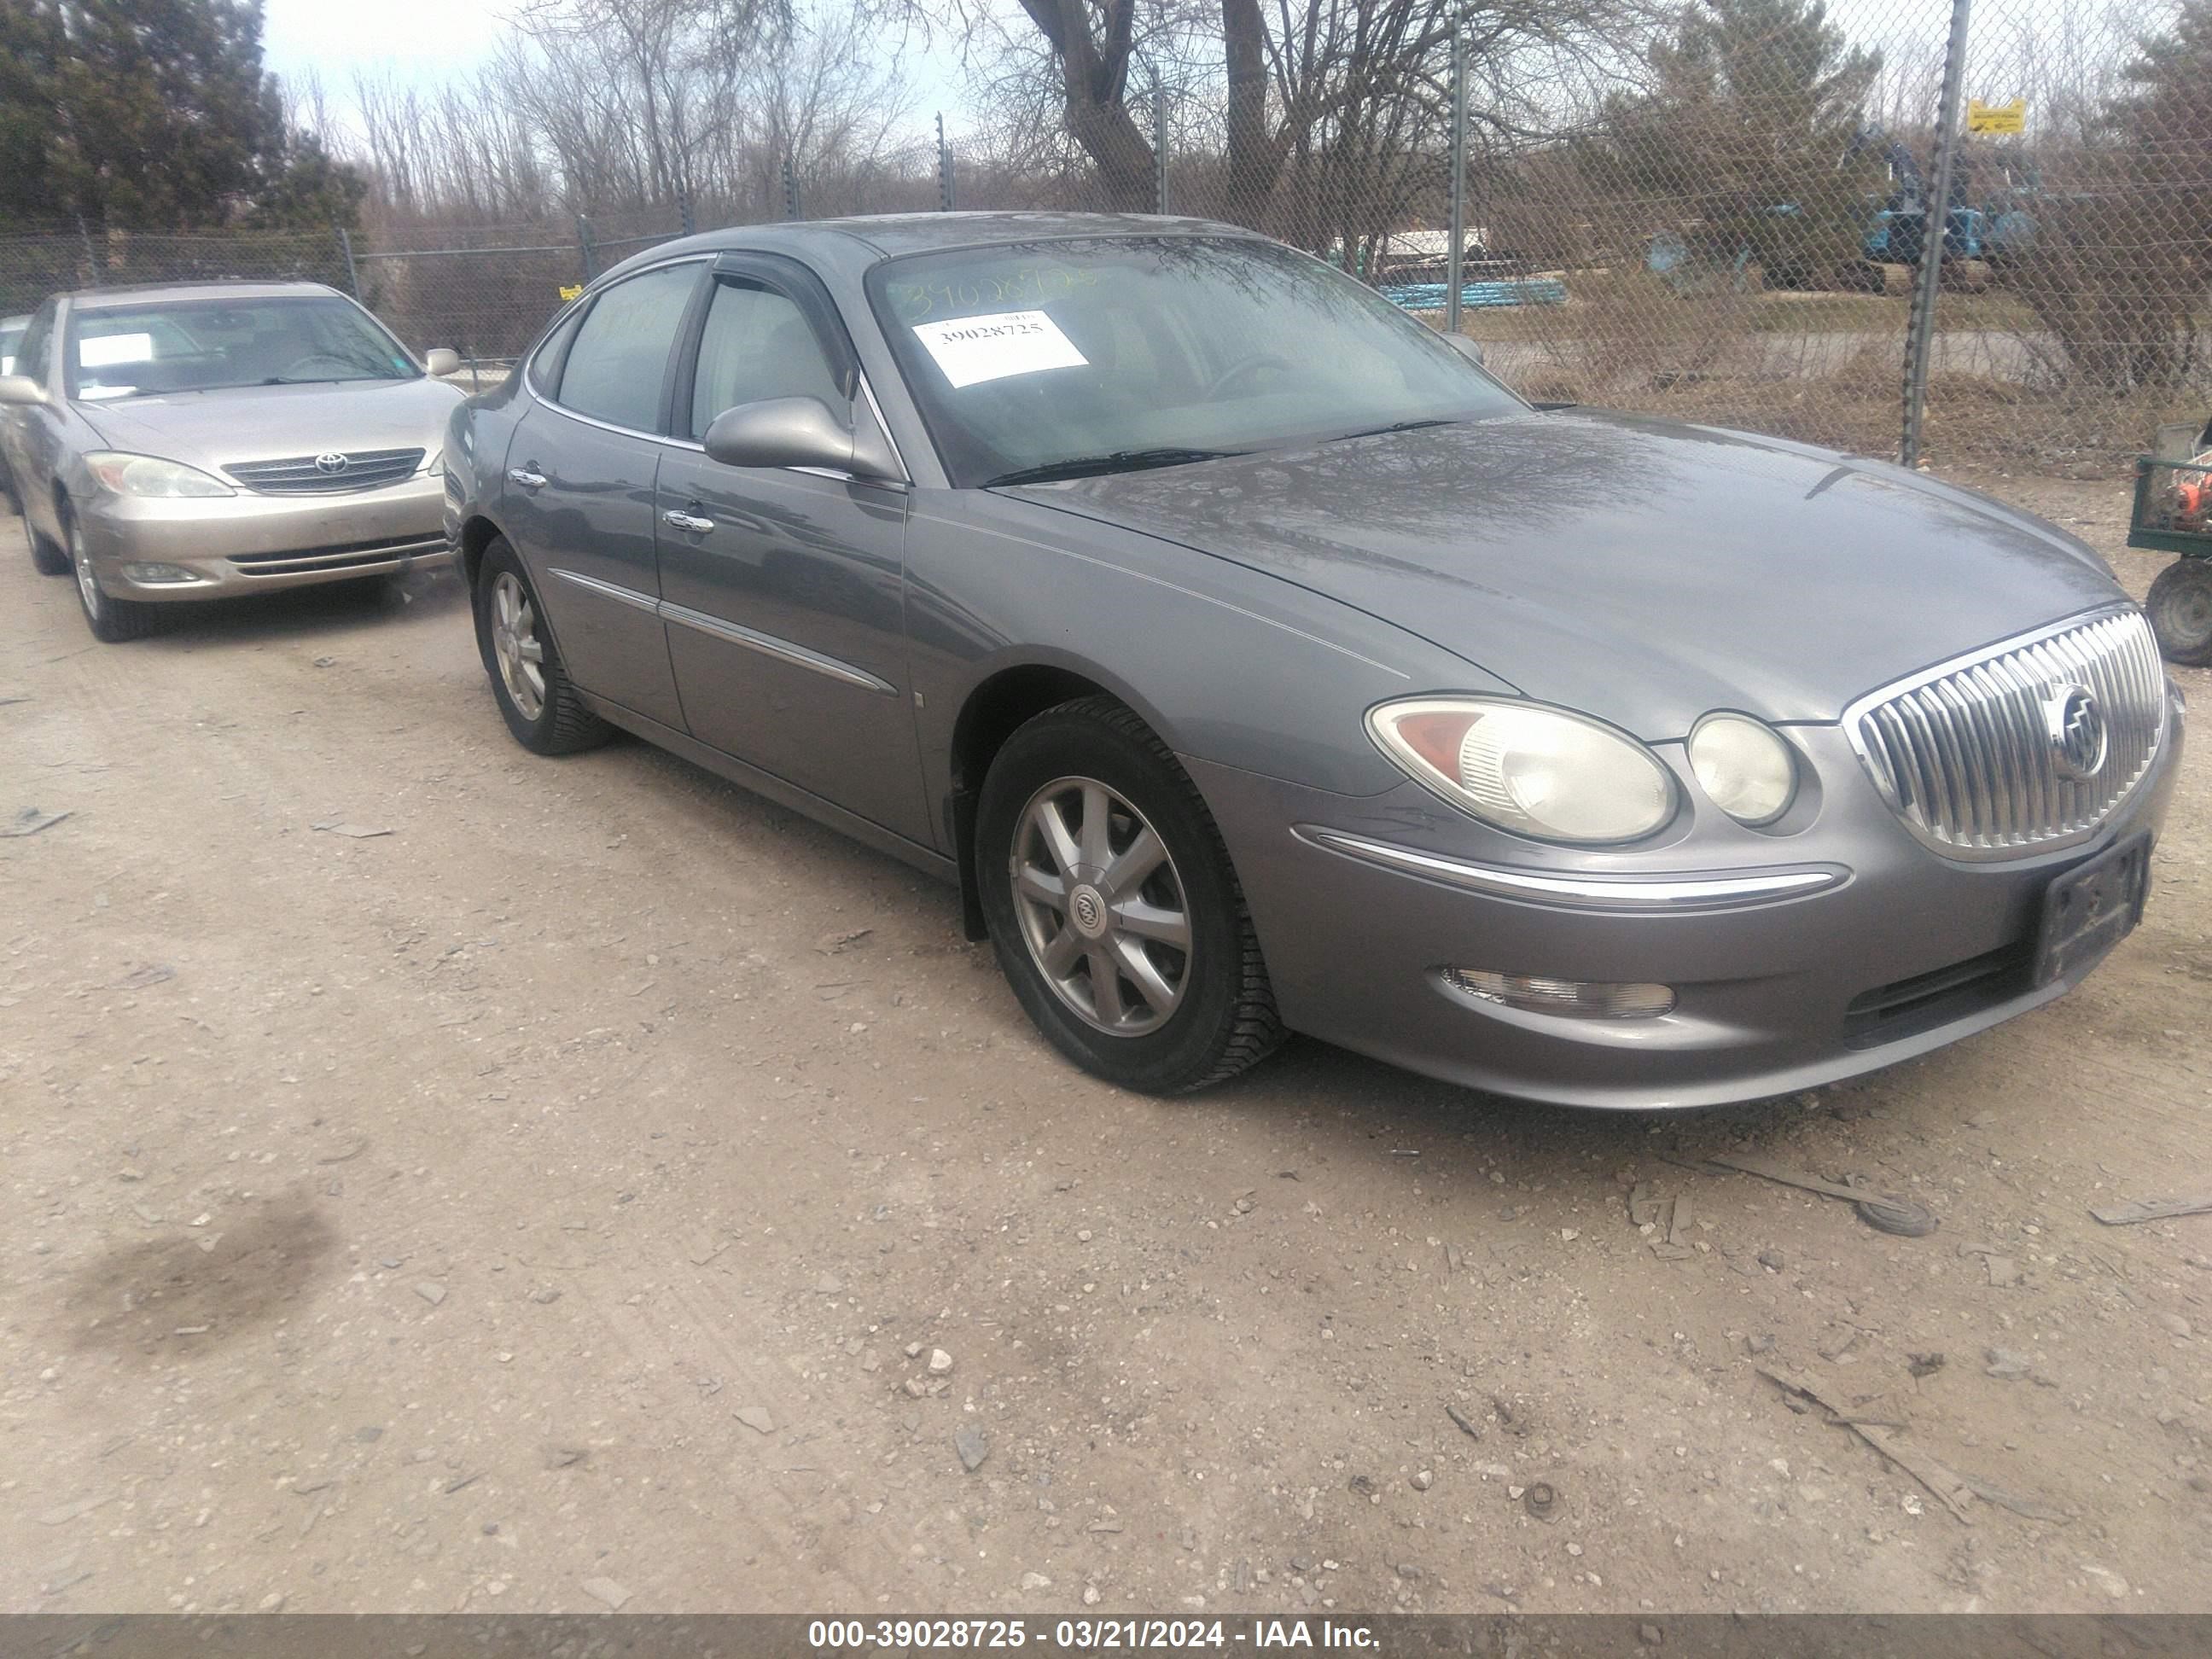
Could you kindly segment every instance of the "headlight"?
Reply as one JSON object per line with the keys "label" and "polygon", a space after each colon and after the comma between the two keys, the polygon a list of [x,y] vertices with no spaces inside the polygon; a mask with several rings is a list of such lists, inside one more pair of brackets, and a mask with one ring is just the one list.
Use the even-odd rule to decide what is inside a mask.
{"label": "headlight", "polygon": [[1755,826],[1771,823],[1789,808],[1796,791],[1796,771],[1788,744],[1768,726],[1747,716],[1728,713],[1707,715],[1694,727],[1687,748],[1692,771],[1707,796],[1725,812],[1741,823]]}
{"label": "headlight", "polygon": [[120,495],[166,499],[227,496],[234,493],[231,487],[204,472],[178,462],[150,456],[114,452],[94,452],[83,457],[87,468],[103,488]]}
{"label": "headlight", "polygon": [[1386,751],[1412,775],[1467,812],[1501,828],[1543,839],[1591,844],[1632,842],[1658,830],[1673,814],[1675,803],[1673,775],[1641,743],[1583,715],[1517,701],[1468,697],[1413,699],[1380,706],[1369,714],[1370,730]]}

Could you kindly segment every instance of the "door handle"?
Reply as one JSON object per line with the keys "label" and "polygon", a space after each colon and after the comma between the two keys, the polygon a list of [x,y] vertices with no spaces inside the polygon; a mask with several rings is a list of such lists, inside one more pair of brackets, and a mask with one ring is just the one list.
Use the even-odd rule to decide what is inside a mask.
{"label": "door handle", "polygon": [[705,533],[715,529],[715,521],[711,519],[695,515],[680,509],[671,509],[662,513],[663,522],[680,531],[695,533]]}
{"label": "door handle", "polygon": [[545,476],[523,468],[510,468],[507,475],[509,482],[524,489],[535,489],[548,483]]}

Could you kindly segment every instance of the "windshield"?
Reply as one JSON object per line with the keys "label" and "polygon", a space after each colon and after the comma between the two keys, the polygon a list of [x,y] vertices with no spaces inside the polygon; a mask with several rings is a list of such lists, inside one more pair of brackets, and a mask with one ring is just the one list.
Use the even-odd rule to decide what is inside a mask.
{"label": "windshield", "polygon": [[333,296],[245,300],[181,301],[84,311],[72,317],[68,362],[70,396],[95,401],[258,386],[415,379],[420,371],[397,342],[358,307]]}
{"label": "windshield", "polygon": [[15,373],[15,356],[19,344],[27,329],[29,319],[27,316],[0,320],[0,375]]}
{"label": "windshield", "polygon": [[869,276],[872,301],[949,470],[961,485],[1115,471],[1305,443],[1394,427],[1493,416],[1524,405],[1437,335],[1345,275],[1282,246],[1249,239],[1152,236],[1010,244],[904,258],[878,265]]}

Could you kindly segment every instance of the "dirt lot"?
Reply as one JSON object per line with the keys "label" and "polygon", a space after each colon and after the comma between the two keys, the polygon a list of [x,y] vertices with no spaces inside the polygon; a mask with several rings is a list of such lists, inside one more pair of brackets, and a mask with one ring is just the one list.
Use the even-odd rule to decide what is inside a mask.
{"label": "dirt lot", "polygon": [[[0,819],[32,805],[70,817],[0,852],[0,1607],[9,1610],[1030,1609],[1243,1610],[2203,1609],[2212,1571],[2212,1218],[2103,1228],[2087,1205],[2212,1186],[2212,744],[2191,754],[2143,929],[2073,998],[1937,1056],[1820,1094],[1693,1118],[1595,1117],[1498,1103],[1308,1043],[1220,1093],[1163,1104],[1074,1074],[1028,1030],[984,949],[963,945],[950,892],[640,744],[544,763],[510,742],[482,684],[457,583],[434,576],[381,599],[322,593],[221,613],[132,647],[93,645],[65,581],[33,575],[12,521],[0,526]],[[1889,1237],[1829,1200],[1670,1162],[1735,1149],[1874,1181],[1942,1212],[1932,1237]],[[1825,1413],[1795,1411],[1757,1365],[1820,1372],[1899,1448],[2012,1496],[1946,1503]],[[2123,486],[1991,482],[2118,550]],[[1647,1233],[1627,1213],[1638,1184],[1662,1208]],[[1551,1520],[1528,1512],[1534,1481],[1557,1491]]]}

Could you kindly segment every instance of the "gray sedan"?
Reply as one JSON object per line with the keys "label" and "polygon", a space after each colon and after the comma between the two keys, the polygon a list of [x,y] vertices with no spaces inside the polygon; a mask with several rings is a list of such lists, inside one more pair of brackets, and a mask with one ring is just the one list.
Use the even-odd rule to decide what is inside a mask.
{"label": "gray sedan", "polygon": [[508,383],[456,414],[447,441],[451,514],[498,708],[525,746],[556,755],[627,729],[951,882],[1038,1028],[1073,1060],[1120,1085],[1170,1093],[1227,1079],[1297,1030],[1485,1091],[1604,1108],[1680,1107],[1761,1097],[1850,1076],[1973,1033],[2063,994],[2136,923],[2182,741],[2182,710],[2142,619],[2094,552],[2049,524],[1898,467],[1771,440],[1590,410],[1531,409],[1449,343],[1324,264],[1231,227],[1166,219],[963,214],[755,227],[662,246],[606,274],[561,315]]}
{"label": "gray sedan", "polygon": [[0,473],[27,520],[39,569],[75,575],[87,622],[99,639],[120,641],[149,633],[178,604],[327,581],[379,578],[451,558],[442,532],[442,428],[462,394],[430,376],[454,368],[452,352],[429,353],[429,371],[353,300],[319,284],[227,283],[102,289],[52,297],[32,316],[0,380]]}

